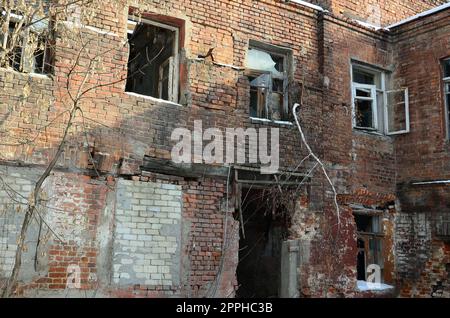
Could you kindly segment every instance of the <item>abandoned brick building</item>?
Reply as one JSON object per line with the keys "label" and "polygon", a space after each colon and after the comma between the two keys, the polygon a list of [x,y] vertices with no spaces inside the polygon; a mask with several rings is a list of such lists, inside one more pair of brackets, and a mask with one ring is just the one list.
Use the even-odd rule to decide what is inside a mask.
{"label": "abandoned brick building", "polygon": [[[18,297],[362,297],[450,297],[450,25],[450,3],[444,0],[323,0],[307,1],[251,0],[109,0],[97,8],[70,5],[49,38],[27,60],[25,40],[15,52],[10,64],[0,70],[0,287],[12,273],[22,223],[36,182],[59,150],[74,99],[82,89],[86,94],[77,100],[79,110],[70,126],[61,157],[43,184],[39,203],[26,235],[15,293]],[[259,164],[207,163],[194,156],[193,164],[177,164],[171,161],[174,128],[186,128],[202,137],[198,121],[205,128],[279,128],[280,170],[274,174],[260,174]],[[291,108],[300,103],[298,117],[309,145],[324,164],[333,188],[304,145]],[[382,284],[372,285],[368,278],[378,272]],[[5,44],[10,33],[3,29],[0,39]],[[9,24],[20,23],[20,11]],[[207,142],[194,143],[193,149],[202,148]]]}

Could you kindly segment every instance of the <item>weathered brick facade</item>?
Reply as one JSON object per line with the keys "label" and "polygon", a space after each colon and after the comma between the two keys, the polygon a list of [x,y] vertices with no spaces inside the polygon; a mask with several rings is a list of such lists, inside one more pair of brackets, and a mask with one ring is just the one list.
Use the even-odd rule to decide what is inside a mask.
{"label": "weathered brick facade", "polygon": [[[325,164],[337,191],[341,214],[338,221],[333,202],[333,193],[320,171],[316,169],[302,194],[291,200],[293,207],[284,226],[283,240],[298,241],[297,266],[292,277],[296,292],[287,296],[314,297],[376,297],[380,296],[429,297],[449,297],[449,242],[435,234],[435,213],[450,212],[448,184],[412,185],[418,182],[450,179],[450,151],[446,133],[441,61],[450,56],[450,19],[449,8],[388,30],[363,26],[354,19],[383,27],[444,3],[436,0],[356,1],[310,1],[329,10],[324,12],[298,3],[272,0],[252,1],[143,0],[103,6],[88,25],[82,25],[84,8],[73,11],[56,32],[53,75],[37,75],[0,68],[0,277],[7,277],[13,265],[16,242],[27,201],[34,183],[55,154],[67,123],[71,98],[87,87],[92,87],[78,105],[81,110],[71,127],[63,156],[43,187],[45,199],[29,231],[17,293],[26,297],[67,295],[71,296],[86,295],[125,297],[234,297],[240,284],[236,274],[240,260],[239,199],[246,199],[234,175],[240,167],[214,165],[194,176],[147,169],[147,160],[171,160],[172,132],[175,128],[194,129],[194,121],[201,120],[205,128],[278,128],[280,137],[280,171],[293,171],[308,153],[292,119],[284,122],[264,121],[249,117],[250,81],[245,69],[250,40],[284,48],[290,52],[292,73],[289,79],[289,104],[302,103],[299,116],[309,144]],[[177,27],[180,33],[179,104],[124,91],[129,47],[126,41],[128,14],[137,8],[143,18]],[[393,136],[355,129],[352,125],[352,85],[351,64],[358,62],[392,74],[392,87],[409,87],[410,133]],[[357,228],[355,217],[358,209],[379,216],[383,234],[382,243],[383,282],[395,287],[384,291],[364,291],[357,288]],[[80,269],[80,288],[67,289],[68,270],[72,265]],[[84,75],[96,53],[101,55],[100,67],[85,82]],[[308,160],[297,172],[306,173],[315,163]],[[212,48],[213,59],[203,57]]]}

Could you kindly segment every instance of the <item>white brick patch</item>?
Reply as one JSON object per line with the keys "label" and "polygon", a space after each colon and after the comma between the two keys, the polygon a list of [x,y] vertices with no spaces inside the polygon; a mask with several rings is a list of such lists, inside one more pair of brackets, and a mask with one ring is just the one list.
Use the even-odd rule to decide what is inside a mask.
{"label": "white brick patch", "polygon": [[182,187],[176,185],[159,183],[119,180],[117,193],[116,222],[113,265],[114,271],[114,282],[118,284],[126,284],[171,285],[179,284],[180,243],[182,206]]}

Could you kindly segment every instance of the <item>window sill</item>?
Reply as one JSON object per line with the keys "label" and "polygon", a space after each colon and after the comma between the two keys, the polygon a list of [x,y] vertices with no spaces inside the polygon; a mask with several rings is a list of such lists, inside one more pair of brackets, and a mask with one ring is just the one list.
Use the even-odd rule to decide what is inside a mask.
{"label": "window sill", "polygon": [[360,291],[385,291],[394,289],[394,286],[389,285],[381,283],[374,283],[363,281],[358,280],[357,283],[357,289]]}
{"label": "window sill", "polygon": [[46,79],[51,79],[51,78],[48,74],[32,73],[24,73],[22,74],[27,74],[31,77]]}
{"label": "window sill", "polygon": [[11,68],[2,67],[0,69],[5,71],[14,73],[19,74],[23,76],[26,76],[34,78],[47,79],[51,80],[53,78],[48,74],[34,73],[20,72]]}
{"label": "window sill", "polygon": [[252,123],[263,123],[272,125],[283,126],[293,126],[293,123],[288,121],[283,121],[271,120],[263,118],[250,117],[251,124]]}
{"label": "window sill", "polygon": [[385,138],[383,139],[389,140],[391,139],[389,135],[386,135],[375,130],[366,129],[353,127],[353,132],[364,135],[370,135]]}
{"label": "window sill", "polygon": [[126,92],[124,93],[130,96],[141,98],[160,104],[170,105],[174,106],[183,107],[183,105],[173,102],[157,98],[150,96],[145,95],[131,92]]}

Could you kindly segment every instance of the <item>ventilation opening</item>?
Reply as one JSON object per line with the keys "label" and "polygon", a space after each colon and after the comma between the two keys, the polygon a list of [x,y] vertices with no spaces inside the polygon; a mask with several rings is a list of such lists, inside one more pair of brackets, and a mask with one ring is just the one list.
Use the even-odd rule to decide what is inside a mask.
{"label": "ventilation opening", "polygon": [[278,215],[283,215],[280,213],[274,213],[272,206],[272,198],[267,196],[264,190],[258,190],[242,189],[242,214],[244,225],[245,239],[241,231],[239,246],[239,264],[237,270],[237,275],[239,287],[237,293],[237,297],[242,298],[274,298],[279,297],[280,284],[281,280],[281,250],[283,239],[286,235],[286,228],[285,223]]}

